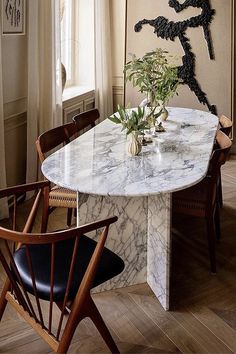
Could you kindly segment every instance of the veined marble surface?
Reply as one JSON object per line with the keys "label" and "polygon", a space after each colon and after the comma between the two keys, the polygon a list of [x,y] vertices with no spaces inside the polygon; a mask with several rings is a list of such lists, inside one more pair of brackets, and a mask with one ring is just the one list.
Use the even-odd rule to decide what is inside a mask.
{"label": "veined marble surface", "polygon": [[[125,269],[121,274],[94,289],[95,292],[113,289],[147,282],[162,305],[167,311],[169,308],[169,292],[171,241],[171,195],[169,193],[146,197],[119,197],[109,196],[83,195],[79,194],[78,213],[78,220],[81,225],[97,220],[106,218],[113,215],[118,216],[118,221],[111,226],[105,246],[112,250],[120,256],[125,261]],[[99,233],[94,233],[89,235],[96,240]]]}
{"label": "veined marble surface", "polygon": [[188,187],[200,181],[206,174],[215,134],[218,124],[218,118],[210,113],[196,110],[180,108],[168,108],[169,116],[167,121],[162,124],[166,129],[166,133],[159,133],[152,144],[145,146],[139,156],[131,157],[126,150],[129,140],[121,129],[121,125],[116,125],[107,119],[69,144],[48,157],[42,164],[42,172],[49,180],[61,186],[83,193],[90,194],[116,196],[145,196],[163,193],[168,193]]}
{"label": "veined marble surface", "polygon": [[[147,282],[147,239],[148,227],[147,223],[148,215],[148,197],[118,197],[87,195],[85,199],[79,192],[78,221],[80,225],[86,224],[96,220],[100,220],[115,215],[118,217],[118,221],[110,226],[109,233],[106,242],[106,247],[112,250],[120,256],[125,263],[125,269],[121,274],[99,286],[94,290],[98,292]],[[99,232],[88,235],[97,240]]]}
{"label": "veined marble surface", "polygon": [[152,145],[146,145],[139,156],[131,157],[127,151],[127,140],[124,132],[121,132],[121,127],[106,119],[100,124],[47,158],[42,165],[42,172],[50,181],[78,192],[78,207],[77,224],[80,225],[111,216],[118,215],[118,221],[112,225],[105,245],[118,254],[125,261],[125,269],[121,274],[98,287],[95,291],[105,290],[147,282],[164,308],[169,309],[170,288],[171,238],[171,192],[184,188],[196,183],[205,176],[213,146],[215,134],[218,124],[218,118],[208,113],[195,110],[179,108],[169,108],[169,118],[163,124],[166,129],[166,133],[159,133]]}

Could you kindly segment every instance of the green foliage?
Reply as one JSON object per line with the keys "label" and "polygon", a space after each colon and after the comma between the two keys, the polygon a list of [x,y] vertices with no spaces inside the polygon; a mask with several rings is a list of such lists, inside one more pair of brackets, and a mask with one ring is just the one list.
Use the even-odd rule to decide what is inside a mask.
{"label": "green foliage", "polygon": [[134,87],[138,87],[140,93],[146,93],[149,97],[151,103],[158,103],[158,101],[162,101],[165,104],[173,97],[176,92],[178,86],[180,82],[178,76],[177,67],[173,65],[173,57],[169,55],[167,51],[158,48],[154,50],[145,54],[142,58],[138,58],[134,55],[132,55],[132,60],[126,64],[124,68],[124,72],[126,75],[126,81],[131,81]]}
{"label": "green foliage", "polygon": [[140,107],[139,105],[137,111],[128,109],[126,109],[118,104],[118,113],[117,113],[110,117],[109,118],[113,123],[122,125],[122,131],[125,130],[127,135],[135,131],[140,132],[144,131],[143,130],[148,128],[148,124],[146,120],[145,119],[145,107]]}

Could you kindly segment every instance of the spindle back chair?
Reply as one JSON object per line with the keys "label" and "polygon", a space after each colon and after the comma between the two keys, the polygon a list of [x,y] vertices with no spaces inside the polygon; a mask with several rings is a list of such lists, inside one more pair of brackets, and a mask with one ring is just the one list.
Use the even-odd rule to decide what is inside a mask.
{"label": "spindle back chair", "polygon": [[[230,136],[232,132],[233,124],[232,120],[225,116],[226,115],[221,115],[220,119],[219,120],[219,128],[222,132],[228,136]],[[223,197],[222,186],[221,175],[221,171],[220,174],[218,185],[218,195],[220,207],[223,207]]]}
{"label": "spindle back chair", "polygon": [[41,134],[38,138],[36,142],[36,146],[38,153],[39,158],[41,163],[45,160],[47,153],[61,145],[64,145],[70,142],[72,137],[75,136],[78,132],[77,128],[73,121],[69,123],[65,124],[51,129]]}
{"label": "spindle back chair", "polygon": [[78,131],[81,131],[87,128],[91,129],[91,128],[95,127],[95,125],[96,121],[100,118],[100,114],[98,110],[99,109],[93,109],[77,114],[79,115],[75,115],[72,119],[76,125]]}
{"label": "spindle back chair", "polygon": [[[75,228],[45,234],[39,233],[29,234],[38,204],[38,201],[33,207],[33,214],[23,232],[10,230],[0,227],[0,239],[1,243],[0,260],[7,276],[7,280],[2,293],[0,303],[0,319],[1,319],[7,303],[11,304],[18,314],[22,316],[47,343],[56,353],[66,353],[78,323],[85,317],[90,317],[94,322],[112,353],[119,353],[118,349],[109,332],[90,294],[92,288],[117,275],[123,270],[124,264],[120,257],[104,247],[110,225],[116,221],[118,217],[113,217]],[[98,243],[84,235],[90,232],[101,228],[101,232]],[[57,319],[54,315],[55,304],[60,308],[60,314]],[[44,311],[42,304],[42,299],[48,302],[48,310]],[[0,191],[0,196],[8,196],[8,192]],[[18,243],[17,247],[11,246]]]}
{"label": "spindle back chair", "polygon": [[216,274],[215,246],[216,238],[220,239],[220,217],[219,213],[218,186],[221,166],[225,163],[232,144],[232,143],[228,136],[219,130],[216,135],[216,143],[211,157],[207,175],[202,181],[191,187],[177,192],[173,193],[173,203],[172,205],[173,213],[188,215],[205,218],[207,225],[208,246],[210,259],[211,272]]}
{"label": "spindle back chair", "polygon": [[[41,134],[38,138],[36,142],[36,147],[38,154],[41,164],[45,159],[53,150],[62,146],[69,143],[73,138],[77,136],[78,132],[76,125],[73,121],[69,123],[65,124],[49,130]],[[45,208],[47,211],[47,218],[49,215],[55,208],[60,207],[68,209],[67,214],[67,226],[71,226],[72,216],[72,210],[77,207],[77,197],[75,192],[63,187],[57,186],[51,186],[49,197],[48,201],[45,200]]]}
{"label": "spindle back chair", "polygon": [[[17,213],[18,202],[18,198],[25,195],[28,192],[35,193],[34,199],[29,214],[22,231],[24,233],[31,233],[33,228],[38,211],[39,205],[42,198],[48,199],[48,197],[50,182],[48,181],[40,181],[42,182],[37,182],[0,189],[0,199],[5,198],[8,200],[12,199],[13,203],[11,208],[12,220],[12,231],[18,231],[17,220],[18,211]],[[3,315],[7,302],[5,296],[10,287],[10,283],[9,279],[7,279],[3,288],[0,299],[0,321]],[[41,229],[45,233],[47,225],[47,220],[45,220],[45,212],[43,208],[42,212]],[[17,247],[18,243],[18,239],[13,245],[13,252]],[[1,248],[2,250],[2,241],[0,236]],[[43,201],[43,207],[44,207],[45,203]],[[8,221],[10,222],[11,217]]]}
{"label": "spindle back chair", "polygon": [[219,120],[220,130],[223,132],[228,136],[230,136],[230,135],[232,131],[233,124],[232,120],[225,116],[226,115],[221,115],[220,119]]}

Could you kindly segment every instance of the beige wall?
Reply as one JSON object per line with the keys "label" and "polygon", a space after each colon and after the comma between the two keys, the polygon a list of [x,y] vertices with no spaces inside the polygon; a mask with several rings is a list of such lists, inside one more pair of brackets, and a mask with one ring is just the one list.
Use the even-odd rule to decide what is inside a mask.
{"label": "beige wall", "polygon": [[114,107],[114,111],[116,108],[118,103],[123,105],[124,93],[124,85],[123,70],[125,54],[125,18],[126,0],[111,0],[110,5],[111,3],[111,19],[112,41],[112,50],[113,58],[112,56],[113,68],[113,91]]}
{"label": "beige wall", "polygon": [[[211,28],[216,57],[216,61],[210,61],[208,57],[207,47],[200,28],[188,30],[188,35],[191,39],[193,49],[197,56],[197,63],[196,70],[197,76],[203,90],[207,92],[210,103],[218,105],[218,114],[224,113],[233,119],[235,108],[235,86],[232,78],[236,76],[234,68],[235,64],[235,30],[233,20],[235,16],[235,8],[236,4],[235,0],[212,0],[212,5],[217,11],[213,22]],[[163,0],[111,0],[112,12],[113,48],[113,85],[115,109],[118,102],[122,102],[123,75],[124,53],[126,61],[129,60],[128,53],[135,53],[141,56],[144,52],[159,46],[167,49],[174,54],[179,53],[182,57],[182,50],[178,42],[172,43],[159,39],[152,33],[153,29],[149,26],[145,26],[140,34],[134,32],[133,27],[136,22],[144,17],[149,18],[153,18],[159,15],[159,11],[165,16],[172,20],[183,19],[196,14],[196,9],[191,8],[187,9],[181,14],[176,15],[175,11],[167,6],[163,6]],[[189,106],[204,110],[208,109],[200,104],[194,94],[186,87],[181,87],[179,97],[175,97],[169,105]],[[128,84],[126,86],[126,103],[130,102],[136,104],[143,98],[137,94],[137,91]],[[236,129],[234,129],[234,146],[232,150],[236,154]],[[127,29],[125,32],[126,6],[127,1]],[[124,35],[126,42],[126,54],[124,51]]]}
{"label": "beige wall", "polygon": [[6,154],[7,184],[12,185],[25,182],[26,144],[26,118],[27,84],[27,39],[25,35],[9,35],[2,37],[3,72],[3,84],[4,106],[4,119]]}
{"label": "beige wall", "polygon": [[5,132],[6,161],[7,182],[8,186],[25,183],[26,159],[26,129],[27,123],[26,119],[26,114],[22,113],[8,117],[4,122]]}
{"label": "beige wall", "polygon": [[[187,31],[187,35],[190,39],[192,45],[193,51],[196,55],[196,77],[203,91],[206,92],[210,103],[217,105],[219,115],[223,113],[228,116],[232,117],[232,59],[231,55],[232,45],[232,0],[211,0],[212,7],[216,9],[216,14],[211,26],[211,30],[215,54],[215,60],[210,60],[208,54],[206,42],[204,39],[202,28],[192,28]],[[135,33],[133,29],[135,23],[144,18],[152,19],[158,16],[164,16],[169,19],[175,21],[181,21],[190,17],[198,14],[199,10],[192,8],[187,9],[179,14],[169,7],[167,1],[163,3],[163,0],[128,0],[127,24],[127,60],[129,60],[128,52],[134,53],[139,56],[157,47],[167,49],[171,54],[179,56],[180,64],[183,51],[178,39],[173,42],[158,38],[153,32],[153,27],[146,25],[141,32]],[[179,89],[179,96],[172,99],[169,103],[172,106],[177,106],[190,107],[207,111],[207,107],[199,103],[195,94],[191,92],[186,84]],[[127,85],[126,97],[126,101],[136,105],[142,98],[131,85]]]}

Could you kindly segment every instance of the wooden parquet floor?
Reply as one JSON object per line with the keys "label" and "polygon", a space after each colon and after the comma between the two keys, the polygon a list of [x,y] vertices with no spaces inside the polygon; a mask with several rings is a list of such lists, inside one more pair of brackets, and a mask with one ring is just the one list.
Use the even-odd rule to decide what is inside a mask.
{"label": "wooden parquet floor", "polygon": [[[94,295],[94,299],[116,342],[122,353],[225,353],[236,353],[236,161],[232,160],[224,166],[223,171],[224,206],[221,212],[222,238],[217,245],[217,260],[218,270],[216,276],[210,275],[205,225],[202,220],[191,218],[179,218],[173,220],[172,268],[171,277],[172,296],[171,301],[172,306],[171,311],[165,312],[146,283],[140,285]],[[51,353],[50,349],[38,335],[8,306],[0,325],[0,353]],[[91,321],[87,318],[78,327],[68,353],[110,353]],[[64,216],[61,211],[57,211],[51,218],[51,229],[61,226],[61,220],[65,220]],[[1,282],[4,276],[0,273]],[[26,211],[23,207],[22,214]]]}

